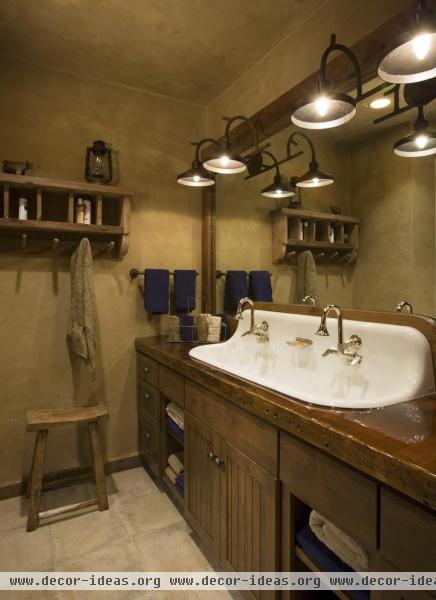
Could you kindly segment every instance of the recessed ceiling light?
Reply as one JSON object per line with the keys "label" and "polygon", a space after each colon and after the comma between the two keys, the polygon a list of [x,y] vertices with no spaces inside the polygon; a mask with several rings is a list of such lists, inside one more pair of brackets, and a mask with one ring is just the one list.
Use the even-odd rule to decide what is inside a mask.
{"label": "recessed ceiling light", "polygon": [[369,106],[373,109],[377,110],[382,109],[390,105],[391,104],[391,100],[386,97],[382,97],[384,98],[378,98],[371,101]]}

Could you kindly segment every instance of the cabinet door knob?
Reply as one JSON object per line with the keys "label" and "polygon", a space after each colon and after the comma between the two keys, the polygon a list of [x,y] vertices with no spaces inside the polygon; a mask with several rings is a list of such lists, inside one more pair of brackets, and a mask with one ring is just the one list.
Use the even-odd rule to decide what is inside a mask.
{"label": "cabinet door knob", "polygon": [[215,457],[215,456],[212,451],[209,451],[207,455],[209,459],[209,460],[213,461]]}
{"label": "cabinet door knob", "polygon": [[145,437],[146,439],[150,439],[151,435],[149,432],[145,432]]}
{"label": "cabinet door knob", "polygon": [[215,456],[213,459],[213,463],[214,462],[216,466],[221,467],[224,463],[224,462],[219,456]]}
{"label": "cabinet door knob", "polygon": [[150,394],[151,393],[145,392],[144,395],[144,399],[147,400],[151,397]]}
{"label": "cabinet door knob", "polygon": [[143,370],[143,371],[146,375],[149,371],[149,368],[148,367],[144,367]]}

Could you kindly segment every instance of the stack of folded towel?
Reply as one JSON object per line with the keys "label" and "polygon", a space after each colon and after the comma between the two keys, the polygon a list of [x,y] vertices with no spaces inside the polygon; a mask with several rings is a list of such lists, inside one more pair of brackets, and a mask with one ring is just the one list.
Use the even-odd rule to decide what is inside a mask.
{"label": "stack of folded towel", "polygon": [[174,403],[171,402],[166,405],[166,416],[165,421],[168,428],[183,442],[184,436],[184,413],[182,409]]}
{"label": "stack of folded towel", "polygon": [[186,341],[189,342],[195,341],[200,342],[216,342],[227,339],[227,319],[225,314],[210,315],[206,314],[195,315],[197,316],[185,315],[175,315],[177,316],[164,315],[162,322],[162,333],[168,336],[169,341],[174,342]]}
{"label": "stack of folded towel", "polygon": [[165,470],[165,472],[171,482],[175,485],[179,492],[183,495],[184,491],[184,453],[182,452],[171,454],[168,458],[168,464]]}
{"label": "stack of folded towel", "polygon": [[217,316],[207,315],[208,331],[207,342],[219,342],[221,338],[221,317]]}

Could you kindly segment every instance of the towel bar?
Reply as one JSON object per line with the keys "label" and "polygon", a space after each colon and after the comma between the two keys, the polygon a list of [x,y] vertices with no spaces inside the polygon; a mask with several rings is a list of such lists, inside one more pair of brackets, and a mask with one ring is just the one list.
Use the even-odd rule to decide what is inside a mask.
{"label": "towel bar", "polygon": [[[227,272],[224,272],[220,270],[217,270],[216,273],[216,277],[217,279],[228,276],[227,275]],[[273,275],[270,271],[269,274],[271,276]]]}
{"label": "towel bar", "polygon": [[[133,279],[135,279],[139,277],[140,276],[144,276],[144,270],[141,270],[141,271],[136,268],[132,268],[129,272],[130,277]],[[169,274],[172,276],[174,275],[174,272],[172,271],[171,270]],[[196,272],[196,277],[198,277],[198,272]]]}

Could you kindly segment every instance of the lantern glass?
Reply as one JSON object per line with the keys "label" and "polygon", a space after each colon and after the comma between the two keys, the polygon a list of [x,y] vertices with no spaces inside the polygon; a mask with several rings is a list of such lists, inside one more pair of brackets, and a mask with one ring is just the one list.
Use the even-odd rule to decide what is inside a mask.
{"label": "lantern glass", "polygon": [[112,158],[111,151],[101,139],[93,142],[93,146],[87,148],[85,172],[85,179],[90,182],[99,183],[111,183],[113,174],[112,169]]}

